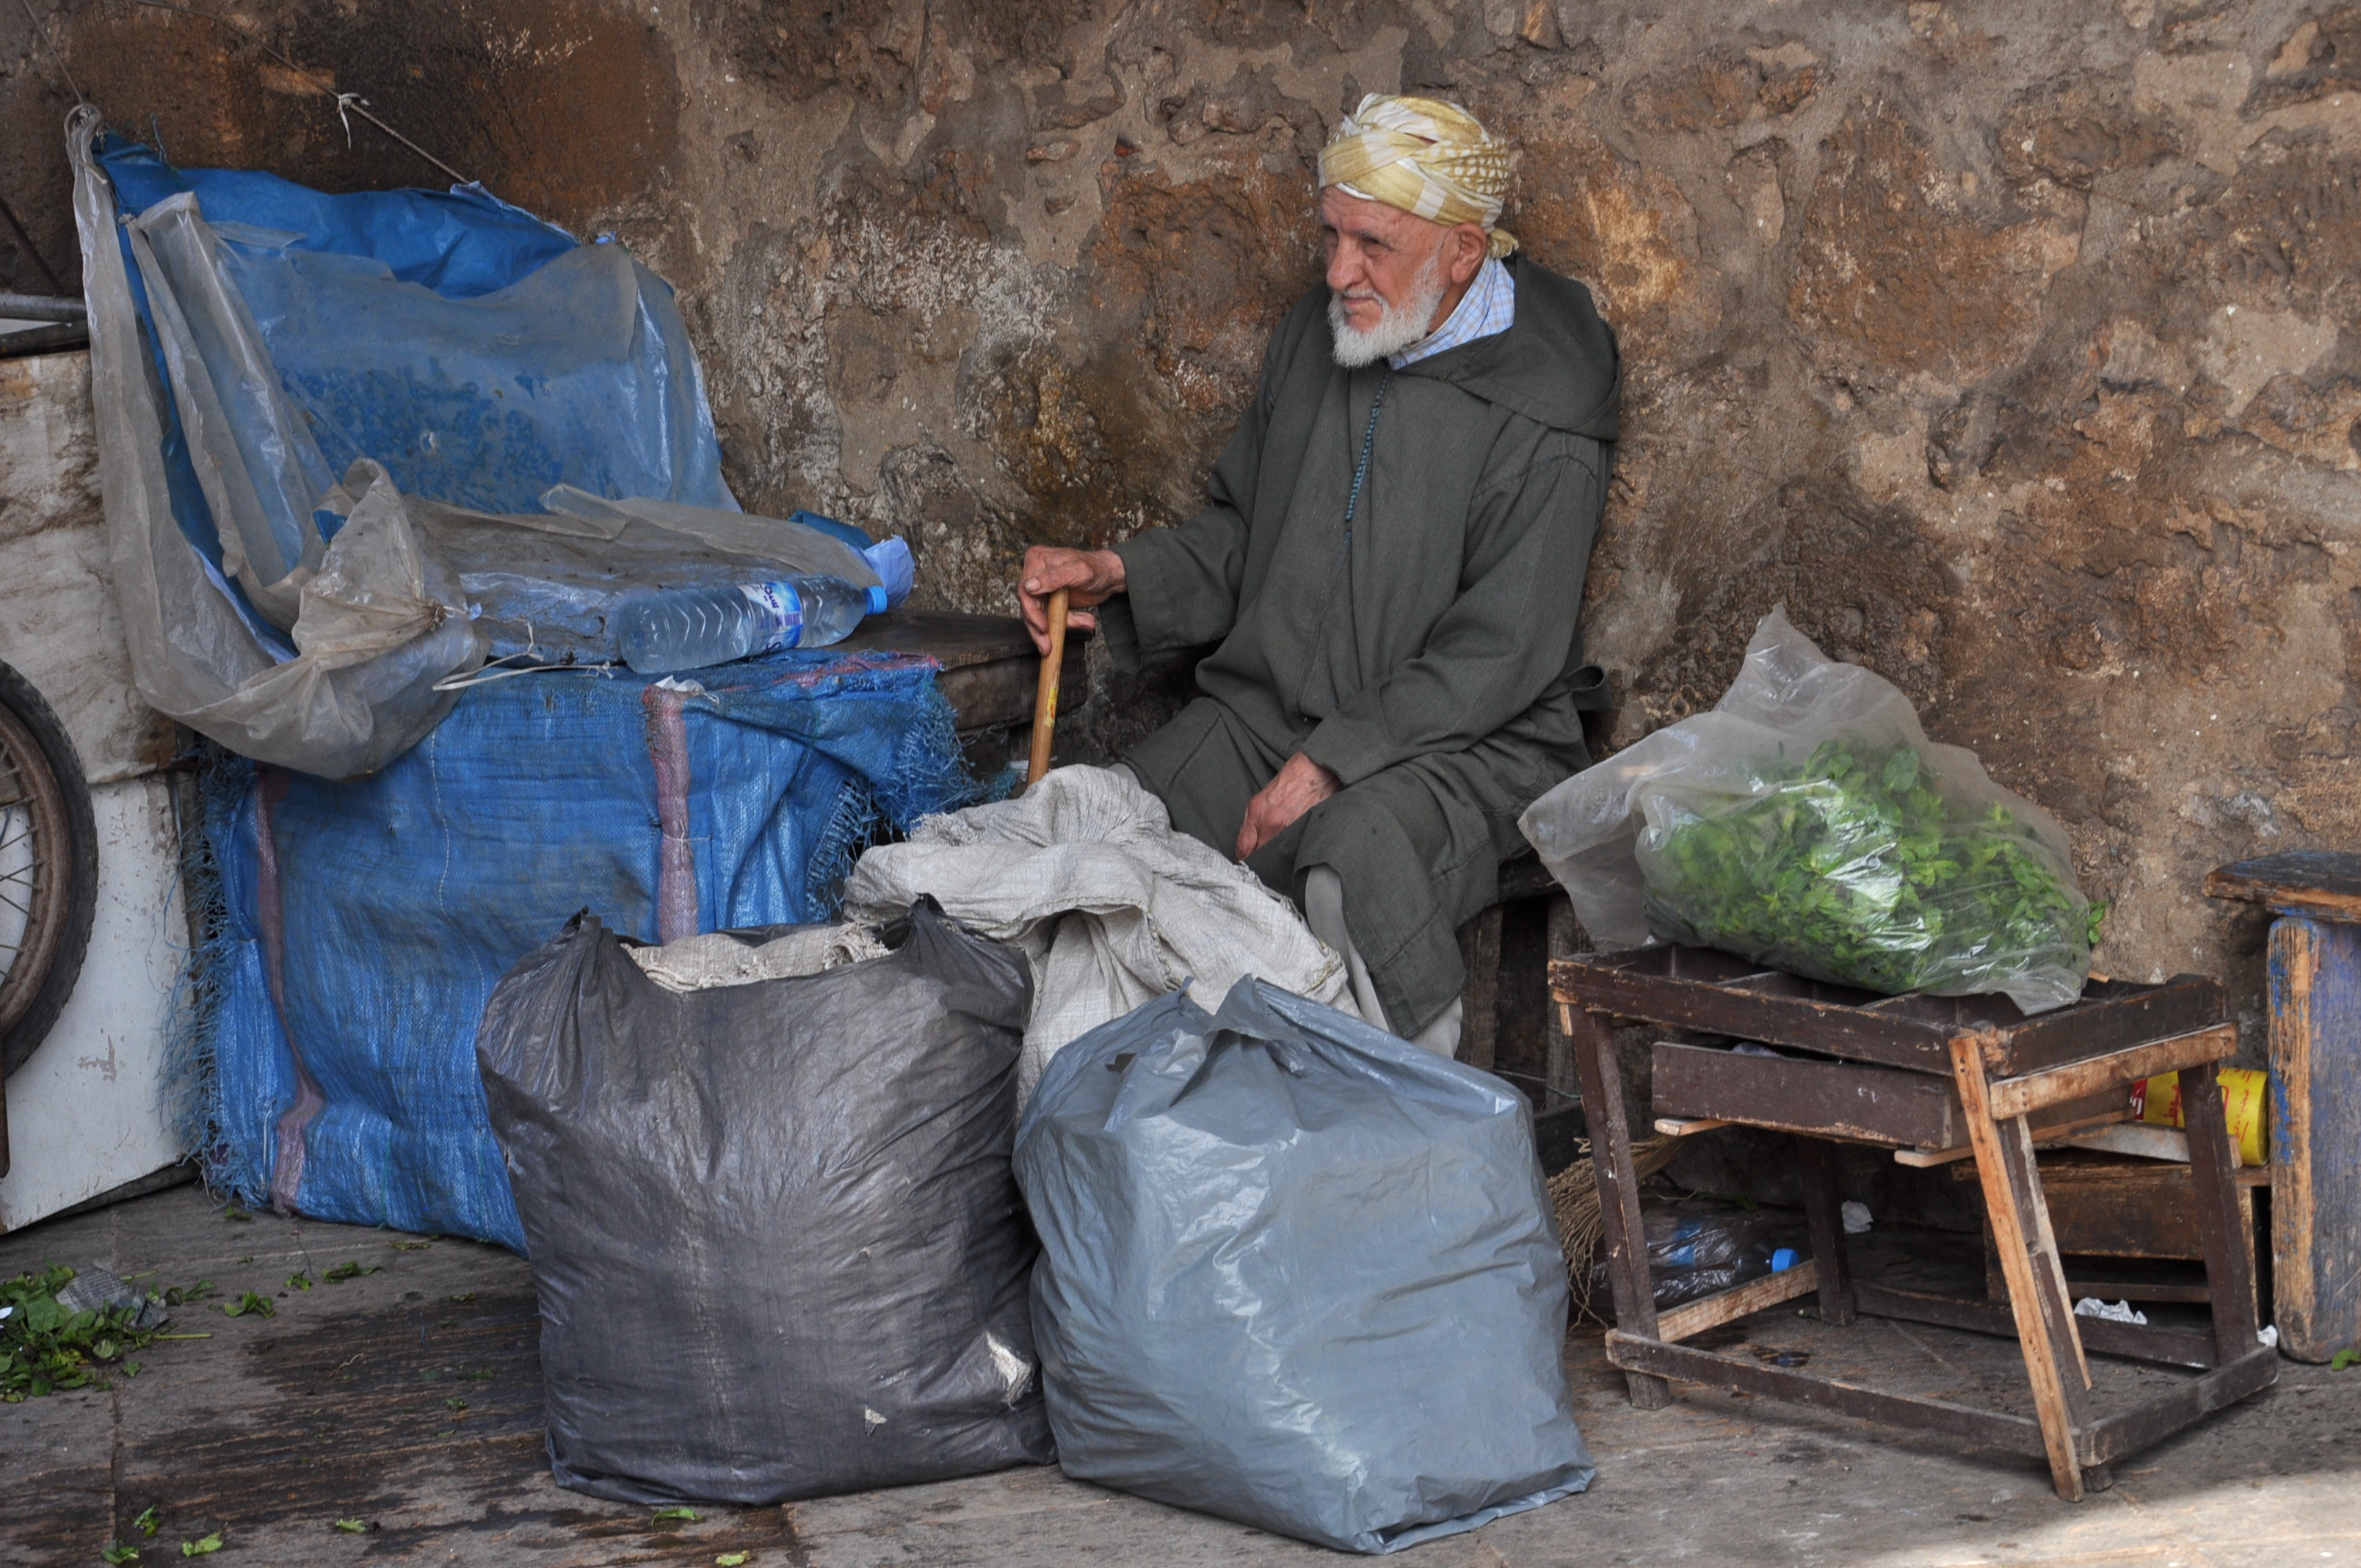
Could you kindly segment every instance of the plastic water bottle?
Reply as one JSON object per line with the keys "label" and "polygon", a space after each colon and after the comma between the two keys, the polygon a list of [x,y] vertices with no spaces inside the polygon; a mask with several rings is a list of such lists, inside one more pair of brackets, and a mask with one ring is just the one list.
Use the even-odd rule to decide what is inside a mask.
{"label": "plastic water bottle", "polygon": [[636,673],[656,674],[712,666],[788,648],[812,648],[836,643],[851,632],[866,614],[884,611],[888,595],[883,587],[859,588],[833,576],[796,576],[727,587],[636,590],[622,598],[613,615],[621,659]]}

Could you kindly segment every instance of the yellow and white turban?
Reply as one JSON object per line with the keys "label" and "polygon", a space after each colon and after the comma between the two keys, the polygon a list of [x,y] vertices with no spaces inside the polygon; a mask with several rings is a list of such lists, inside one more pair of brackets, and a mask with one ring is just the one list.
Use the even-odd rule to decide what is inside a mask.
{"label": "yellow and white turban", "polygon": [[1517,247],[1514,236],[1497,226],[1514,162],[1513,149],[1457,105],[1427,98],[1371,93],[1340,123],[1318,159],[1320,186],[1342,186],[1351,194],[1447,225],[1475,222],[1488,231],[1490,256],[1503,258]]}

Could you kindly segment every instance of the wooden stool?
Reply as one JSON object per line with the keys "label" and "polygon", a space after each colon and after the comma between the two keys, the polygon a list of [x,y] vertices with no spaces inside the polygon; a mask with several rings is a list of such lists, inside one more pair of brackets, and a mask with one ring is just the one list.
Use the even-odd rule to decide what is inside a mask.
{"label": "wooden stool", "polygon": [[[2027,1017],[2004,998],[1887,997],[1767,970],[1718,951],[1663,946],[1552,961],[1552,989],[1582,1079],[1618,1324],[1605,1341],[1610,1363],[1626,1370],[1634,1405],[1662,1409],[1673,1376],[2047,1457],[2059,1495],[2070,1501],[2112,1484],[2107,1465],[2276,1381],[2277,1354],[2257,1343],[2251,1272],[2231,1184],[2235,1163],[2212,1071],[2184,1075],[2191,1166],[2211,1298],[2212,1336],[2074,1317],[2034,1160],[2035,1137],[2147,1075],[2217,1062],[2236,1049],[2219,986],[2193,976],[2154,986],[2094,981],[2076,1004]],[[1670,1041],[1656,1047],[1656,1109],[1671,1116],[1788,1130],[1797,1137],[1813,1260],[1661,1314],[1655,1309],[1612,1030],[1619,1016],[1815,1053],[1812,1057],[1762,1056]],[[1817,1289],[1821,1320],[1842,1326],[1862,1312],[2018,1338],[2038,1419],[1883,1391],[1679,1343],[1702,1331]],[[1850,1276],[1833,1143],[1867,1142],[1930,1159],[1963,1146],[1973,1152],[2009,1288],[2010,1305],[1882,1287]],[[2101,1418],[2090,1409],[2086,1347],[2101,1353],[2204,1370],[2169,1393]]]}
{"label": "wooden stool", "polygon": [[2270,1064],[2273,1083],[2270,1149],[2275,1312],[2284,1350],[2297,1360],[2326,1363],[2340,1350],[2361,1347],[2361,1165],[2352,1155],[2361,1144],[2361,854],[2298,851],[2228,865],[2208,874],[2203,889],[2210,896],[2258,902],[2276,915],[2268,938]]}

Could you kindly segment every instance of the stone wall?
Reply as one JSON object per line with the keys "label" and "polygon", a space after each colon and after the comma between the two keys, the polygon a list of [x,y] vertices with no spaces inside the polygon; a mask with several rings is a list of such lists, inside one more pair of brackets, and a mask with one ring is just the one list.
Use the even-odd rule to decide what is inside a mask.
{"label": "stone wall", "polygon": [[[246,0],[231,26],[126,0],[43,0],[57,52],[0,11],[0,189],[59,269],[71,268],[57,123],[78,87],[179,161],[255,164],[331,187],[436,181],[437,171],[363,122],[346,137],[328,90],[354,92],[440,159],[581,233],[612,231],[678,285],[703,356],[733,484],[752,510],[812,506],[911,538],[925,604],[1001,610],[1026,543],[1102,542],[1181,516],[1251,385],[1265,330],[1316,274],[1309,170],[1327,125],[1365,90],[1420,89],[1462,100],[1525,148],[1509,222],[1539,260],[1589,281],[1621,335],[1631,376],[1625,441],[1588,593],[1593,653],[1613,672],[1619,743],[1713,700],[1758,617],[1777,601],[1831,652],[1877,667],[1922,703],[1930,726],[2066,820],[2089,888],[2115,902],[2101,967],[2139,979],[2194,969],[2231,977],[2251,1022],[2259,987],[2259,918],[2198,894],[2208,866],[2262,851],[2361,842],[2361,8],[2296,0],[1945,4],[1315,0]],[[1103,675],[1072,738],[1086,753],[1120,746],[1170,708],[1173,679],[1115,687]],[[41,285],[0,231],[0,287]]]}

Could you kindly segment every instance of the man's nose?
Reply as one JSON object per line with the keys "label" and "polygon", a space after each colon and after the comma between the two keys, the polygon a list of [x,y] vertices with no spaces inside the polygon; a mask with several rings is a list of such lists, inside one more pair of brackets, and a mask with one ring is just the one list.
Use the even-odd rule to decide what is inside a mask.
{"label": "man's nose", "polygon": [[1356,247],[1340,241],[1328,259],[1326,281],[1332,291],[1342,294],[1364,282],[1362,264]]}

